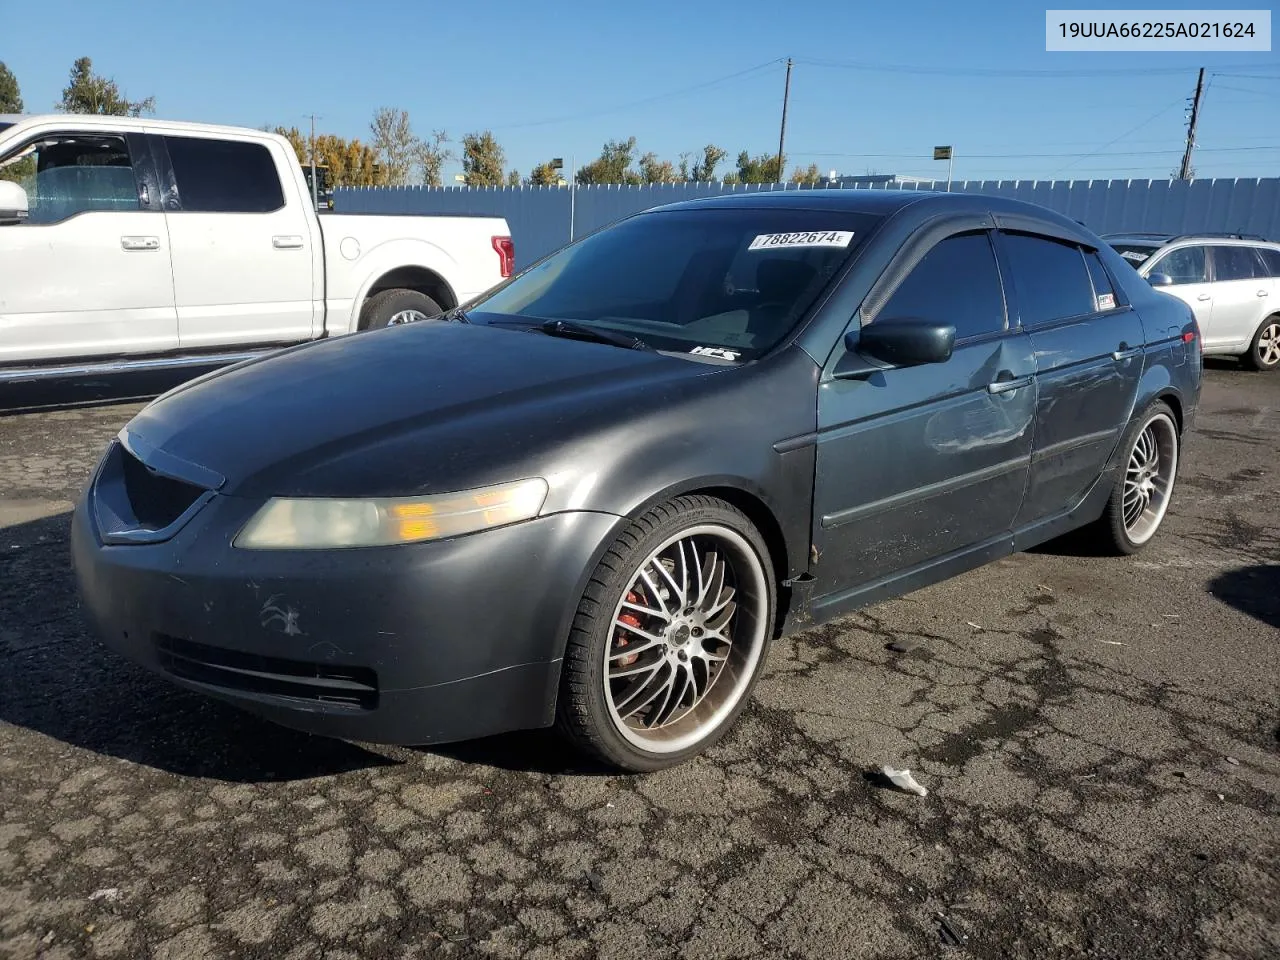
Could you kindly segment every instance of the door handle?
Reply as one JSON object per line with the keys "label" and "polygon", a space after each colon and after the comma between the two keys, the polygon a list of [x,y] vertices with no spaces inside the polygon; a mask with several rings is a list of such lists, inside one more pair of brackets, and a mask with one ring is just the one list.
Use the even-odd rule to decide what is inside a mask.
{"label": "door handle", "polygon": [[1258,297],[1267,297],[1269,294],[1269,292],[1265,290],[1260,290],[1256,292]]}
{"label": "door handle", "polygon": [[1010,392],[1031,385],[1033,377],[1029,376],[1014,378],[1009,371],[1001,371],[996,380],[988,384],[987,390],[991,394],[1000,394]]}
{"label": "door handle", "polygon": [[273,236],[272,241],[273,246],[277,249],[299,249],[303,247],[303,238],[299,236]]}
{"label": "door handle", "polygon": [[1123,361],[1133,358],[1141,353],[1141,348],[1130,348],[1126,343],[1121,343],[1118,349],[1111,354],[1115,361]]}
{"label": "door handle", "polygon": [[160,246],[160,242],[158,237],[150,236],[123,236],[120,238],[121,246],[125,251],[145,251],[158,250]]}
{"label": "door handle", "polygon": [[1211,294],[1205,293],[1201,293],[1197,298],[1198,301],[1205,302],[1210,301],[1212,298]]}

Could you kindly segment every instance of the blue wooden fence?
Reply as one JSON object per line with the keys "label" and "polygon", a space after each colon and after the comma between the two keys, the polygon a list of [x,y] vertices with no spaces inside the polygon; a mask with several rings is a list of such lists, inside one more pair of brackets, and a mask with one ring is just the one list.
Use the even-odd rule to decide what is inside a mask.
{"label": "blue wooden fence", "polygon": [[[729,185],[718,183],[631,186],[603,185],[576,187],[508,187],[486,188],[446,187],[339,188],[334,191],[336,212],[398,214],[464,214],[506,217],[516,246],[517,268],[521,268],[570,241],[571,196],[574,236],[581,236],[641,210],[681,200],[731,193],[781,189],[808,189],[789,185]],[[1131,231],[1180,233],[1202,231],[1243,232],[1280,240],[1280,178],[1183,180],[1019,181],[953,181],[951,191],[994,195],[1037,202],[1083,222],[1099,233]],[[944,182],[905,182],[899,184],[850,187],[842,189],[945,189]]]}

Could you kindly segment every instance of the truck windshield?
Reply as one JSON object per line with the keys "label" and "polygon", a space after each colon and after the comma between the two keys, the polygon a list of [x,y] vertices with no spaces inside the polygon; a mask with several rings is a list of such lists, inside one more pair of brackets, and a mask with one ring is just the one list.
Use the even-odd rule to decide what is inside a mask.
{"label": "truck windshield", "polygon": [[467,316],[474,323],[538,325],[554,319],[624,333],[662,351],[729,361],[752,360],[783,340],[845,262],[855,255],[882,217],[850,212],[801,209],[708,209],[650,212],[620,222],[563,249],[468,308]]}

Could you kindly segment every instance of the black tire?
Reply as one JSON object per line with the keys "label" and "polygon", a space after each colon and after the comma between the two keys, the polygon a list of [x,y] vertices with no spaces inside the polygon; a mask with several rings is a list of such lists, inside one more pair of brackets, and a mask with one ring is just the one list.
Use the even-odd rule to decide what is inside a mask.
{"label": "black tire", "polygon": [[1265,319],[1255,333],[1248,350],[1241,358],[1242,364],[1248,369],[1256,371],[1272,371],[1280,368],[1280,352],[1266,349],[1271,342],[1280,342],[1280,313]]}
{"label": "black tire", "polygon": [[[652,508],[628,527],[601,559],[581,598],[569,637],[561,674],[556,723],[558,731],[580,751],[612,767],[631,772],[650,772],[679,764],[703,752],[720,740],[732,727],[750,699],[768,653],[776,615],[777,583],[768,548],[751,521],[740,511],[724,501],[704,495],[686,495]],[[697,741],[680,750],[644,750],[618,730],[606,691],[605,656],[615,643],[615,612],[651,554],[681,532],[713,528],[729,531],[755,555],[740,554],[742,562],[731,567],[740,598],[751,595],[751,581],[762,588],[750,606],[756,609],[733,622],[734,649],[759,651],[752,668],[734,674],[724,670],[708,687],[714,694],[719,679],[728,675],[730,709],[702,736],[694,710],[684,716],[693,717],[690,736],[698,735]],[[746,603],[735,607],[734,617],[748,608]],[[746,636],[751,646],[735,647]],[[664,646],[654,652],[659,658],[667,651]],[[751,575],[739,578],[739,566]]]}
{"label": "black tire", "polygon": [[[1154,539],[1162,525],[1176,485],[1177,472],[1180,465],[1181,439],[1178,433],[1176,416],[1170,406],[1163,401],[1155,401],[1132,421],[1123,438],[1120,471],[1114,482],[1112,493],[1100,518],[1083,532],[1099,552],[1114,555],[1132,555],[1143,549]],[[1172,445],[1172,463],[1164,505],[1152,529],[1136,536],[1125,520],[1125,483],[1138,440],[1151,425],[1155,432],[1167,435]],[[1160,456],[1165,457],[1168,451],[1162,450]]]}
{"label": "black tire", "polygon": [[407,311],[414,311],[429,319],[440,316],[443,312],[442,308],[432,299],[426,295],[414,290],[397,288],[382,291],[368,300],[361,311],[360,330],[380,329],[387,326],[392,317]]}

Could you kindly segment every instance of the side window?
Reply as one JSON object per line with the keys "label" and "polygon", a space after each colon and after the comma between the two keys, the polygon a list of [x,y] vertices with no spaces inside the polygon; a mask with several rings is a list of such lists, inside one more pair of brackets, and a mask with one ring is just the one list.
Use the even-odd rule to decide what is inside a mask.
{"label": "side window", "polygon": [[1263,276],[1262,265],[1252,248],[1244,246],[1222,246],[1213,247],[1214,265],[1214,276],[1216,281],[1246,280]]}
{"label": "side window", "polygon": [[984,231],[954,235],[934,246],[906,277],[877,314],[884,318],[913,318],[955,325],[957,340],[999,332],[1005,329],[1005,306],[999,273],[990,240]]}
{"label": "side window", "polygon": [[164,136],[176,180],[182,210],[190,212],[262,213],[277,210],[285,205],[279,174],[268,148],[261,143],[173,136]]}
{"label": "side window", "polygon": [[1003,236],[1017,293],[1021,325],[1029,327],[1097,312],[1093,284],[1081,248],[1073,244],[1044,237],[1018,233],[1007,233]]}
{"label": "side window", "polygon": [[113,136],[69,134],[48,136],[27,145],[0,162],[0,178],[17,181],[28,194],[29,224],[48,224],[68,219],[78,214],[97,211],[135,211],[140,209],[137,181],[126,142],[122,137]]}
{"label": "side window", "polygon": [[1150,273],[1164,273],[1171,277],[1174,285],[1207,282],[1205,247],[1194,246],[1175,249],[1157,261],[1151,269]]}
{"label": "side window", "polygon": [[1101,311],[1115,309],[1118,305],[1114,287],[1098,253],[1094,251],[1084,251],[1084,258],[1092,281],[1095,300],[1096,310]]}
{"label": "side window", "polygon": [[1266,274],[1271,277],[1280,278],[1280,249],[1270,248],[1255,248],[1257,253],[1262,260],[1266,269]]}

